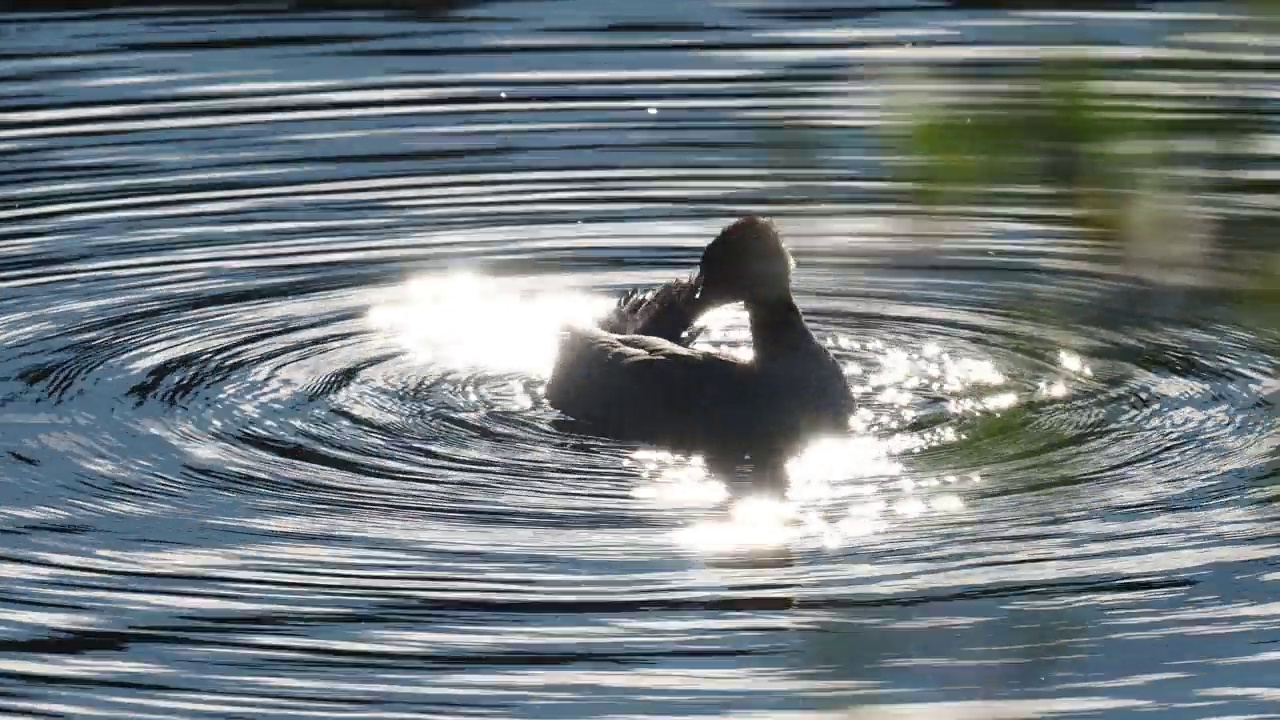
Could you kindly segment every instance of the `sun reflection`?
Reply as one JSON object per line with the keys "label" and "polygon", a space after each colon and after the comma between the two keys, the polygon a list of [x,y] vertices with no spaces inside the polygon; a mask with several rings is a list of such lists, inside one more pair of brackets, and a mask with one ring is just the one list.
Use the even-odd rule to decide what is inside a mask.
{"label": "sun reflection", "polygon": [[1044,381],[1040,382],[1037,388],[1037,394],[1042,397],[1057,399],[1065,398],[1069,393],[1067,386],[1063,380],[1059,380],[1049,383]]}
{"label": "sun reflection", "polygon": [[[893,347],[878,339],[859,343],[834,334],[823,341],[836,352],[856,391],[865,399],[849,419],[850,435],[815,439],[785,463],[786,488],[780,497],[735,497],[729,486],[712,476],[701,459],[649,453],[635,457],[647,482],[635,494],[666,506],[723,507],[719,517],[702,519],[677,533],[678,540],[700,552],[723,553],[802,545],[830,548],[851,545],[900,525],[966,512],[966,489],[983,481],[980,474],[921,476],[912,474],[901,458],[964,438],[951,423],[926,423],[923,429],[900,431],[905,424],[936,411],[929,408],[942,395],[951,414],[1000,413],[1032,401],[1069,397],[1075,380],[1093,376],[1085,358],[1065,350],[1058,354],[1059,371],[1045,378],[1024,380],[1016,384],[993,360],[962,355],[937,343],[928,343],[915,350]],[[749,347],[750,339],[735,308],[709,315],[703,341],[715,347]],[[866,354],[855,359],[839,356],[854,349]]]}
{"label": "sun reflection", "polygon": [[711,476],[700,456],[686,456],[661,450],[643,449],[635,452],[625,464],[639,468],[643,481],[631,490],[633,497],[653,501],[667,507],[704,507],[717,505],[728,497],[728,490],[723,482]]}
{"label": "sun reflection", "polygon": [[[904,466],[894,457],[904,447],[891,439],[863,435],[816,440],[786,463],[787,488],[783,497],[752,494],[735,499],[727,491],[716,498],[729,501],[722,517],[700,521],[675,533],[677,541],[702,553],[719,554],[804,545],[833,549],[884,531],[895,522],[963,512],[962,486],[980,481],[978,475],[906,478]],[[667,478],[667,465],[677,457],[646,454],[647,464],[637,462],[652,476]],[[708,483],[705,466],[690,461],[690,468],[677,476]],[[673,503],[669,495],[646,491],[642,496]]]}
{"label": "sun reflection", "polygon": [[1059,363],[1062,367],[1070,372],[1080,374],[1088,377],[1092,377],[1093,373],[1091,369],[1078,354],[1062,349],[1059,353]]}
{"label": "sun reflection", "polygon": [[[909,391],[920,389],[957,393],[977,386],[997,386],[1007,383],[1007,378],[991,361],[973,358],[957,358],[934,343],[928,343],[917,353],[898,348],[887,349],[879,358],[879,369],[867,376],[868,388],[881,391],[878,397],[883,403],[906,404],[912,400]],[[883,349],[883,343],[873,343],[870,347]],[[862,375],[861,367],[854,365],[858,371],[849,375]]]}
{"label": "sun reflection", "polygon": [[931,505],[934,510],[941,512],[953,512],[962,509],[964,505],[962,500],[958,495],[950,494],[944,494],[936,497],[931,500]]}
{"label": "sun reflection", "polygon": [[895,504],[894,509],[897,514],[905,517],[912,518],[922,515],[928,508],[924,501],[916,497],[907,496],[900,500]]}
{"label": "sun reflection", "polygon": [[1019,404],[1020,398],[1016,392],[1007,392],[988,396],[982,399],[981,404],[986,409],[996,411],[1005,410],[1014,407]]}
{"label": "sun reflection", "polygon": [[[960,438],[955,428],[946,425],[921,431],[894,432],[923,413],[929,394],[970,395],[953,399],[953,411],[989,412],[1012,407],[1023,401],[1018,392],[1008,387],[1010,379],[990,360],[960,356],[933,342],[915,351],[892,347],[877,339],[860,343],[836,334],[823,340],[836,354],[858,350],[867,354],[855,359],[841,358],[848,378],[859,381],[854,390],[870,398],[849,419],[850,436],[815,439],[785,463],[786,489],[782,496],[735,496],[726,484],[711,476],[701,459],[646,451],[631,458],[644,478],[634,495],[665,506],[723,507],[715,518],[704,518],[675,533],[677,541],[702,553],[721,554],[809,544],[823,549],[846,546],[884,531],[896,524],[965,511],[964,486],[980,481],[978,476],[911,477],[899,458],[937,445],[955,442]],[[707,328],[699,344],[749,356],[750,338],[739,308],[729,305],[702,319]]]}
{"label": "sun reflection", "polygon": [[754,360],[754,351],[745,308],[742,303],[733,303],[712,309],[698,319],[698,325],[702,330],[693,346],[698,349],[716,351],[746,362]]}
{"label": "sun reflection", "polygon": [[884,515],[887,508],[887,501],[877,499],[866,502],[851,504],[846,515],[835,523],[835,529],[838,534],[848,538],[857,538],[873,535],[883,531],[887,524]]}
{"label": "sun reflection", "polygon": [[702,552],[728,552],[777,547],[791,543],[804,535],[806,523],[794,504],[773,498],[761,497],[749,497],[738,501],[731,507],[728,520],[699,523],[676,532],[677,540]]}
{"label": "sun reflection", "polygon": [[890,457],[891,448],[884,440],[867,436],[823,438],[811,443],[786,463],[786,470],[790,481],[789,496],[799,500],[813,500],[830,497],[830,489],[834,483],[860,478],[895,477],[903,471],[903,465]]}
{"label": "sun reflection", "polygon": [[438,362],[459,369],[481,368],[546,376],[554,364],[562,324],[588,325],[610,308],[614,300],[583,293],[552,291],[533,286],[528,280],[491,278],[464,272],[417,278],[403,285],[391,300],[371,308],[367,319],[377,328],[389,333],[421,362]]}

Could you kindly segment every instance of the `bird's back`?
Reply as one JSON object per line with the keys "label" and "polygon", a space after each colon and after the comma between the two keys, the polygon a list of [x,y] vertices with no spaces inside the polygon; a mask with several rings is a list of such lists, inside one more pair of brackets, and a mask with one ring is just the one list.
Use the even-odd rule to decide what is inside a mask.
{"label": "bird's back", "polygon": [[753,389],[757,372],[754,366],[716,353],[687,348],[657,337],[637,335],[617,335],[595,328],[571,329],[563,342],[546,393],[549,404],[572,418],[592,425],[595,430],[611,435],[651,440],[707,442],[746,419],[758,417],[757,409],[746,407],[760,399]]}

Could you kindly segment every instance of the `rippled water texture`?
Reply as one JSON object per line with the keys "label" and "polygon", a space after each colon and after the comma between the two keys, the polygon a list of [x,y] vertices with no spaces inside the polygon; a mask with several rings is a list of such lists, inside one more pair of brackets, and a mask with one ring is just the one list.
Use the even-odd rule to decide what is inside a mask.
{"label": "rippled water texture", "polygon": [[[877,134],[911,69],[940,66],[973,74],[1074,45],[1112,59],[1155,57],[1163,63],[1131,89],[1153,112],[1234,71],[1274,99],[1275,42],[1240,42],[1230,8],[1189,4],[1111,14],[808,6],[780,2],[635,4],[562,1],[487,3],[413,12],[179,9],[0,14],[0,715],[65,718],[784,717],[807,710],[847,717],[1276,717],[1280,710],[1274,344],[1211,299],[1132,281],[1028,192],[1017,207],[972,208],[938,235],[925,232]],[[820,442],[789,462],[786,496],[760,495],[749,466],[716,477],[703,460],[572,433],[541,397],[560,322],[590,320],[622,289],[683,275],[721,224],[747,210],[775,216],[796,252],[798,300],[844,366],[861,404],[849,439]],[[742,312],[730,307],[709,319],[708,345],[748,352]],[[1196,76],[1165,37],[1222,33],[1192,55],[1219,68]],[[1255,125],[1257,148],[1276,148],[1273,118]],[[794,129],[819,134],[829,149],[807,154]],[[1199,202],[1203,213],[1225,212],[1238,197]]]}

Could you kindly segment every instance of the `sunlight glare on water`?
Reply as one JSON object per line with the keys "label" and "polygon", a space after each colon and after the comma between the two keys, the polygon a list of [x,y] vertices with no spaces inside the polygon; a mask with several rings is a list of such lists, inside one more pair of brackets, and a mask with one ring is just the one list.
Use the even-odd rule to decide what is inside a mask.
{"label": "sunlight glare on water", "polygon": [[701,522],[675,532],[676,541],[701,553],[711,554],[748,552],[755,549],[784,547],[800,540],[813,529],[807,521],[812,519],[802,514],[794,503],[772,497],[760,496],[735,500],[730,507],[727,519]]}
{"label": "sunlight glare on water", "polygon": [[[944,515],[962,510],[966,506],[960,494],[965,487],[979,482],[979,476],[913,479],[901,477],[905,466],[895,457],[899,449],[884,439],[864,434],[816,439],[785,463],[787,485],[781,498],[754,493],[735,498],[716,483],[717,491],[698,495],[706,505],[716,505],[727,500],[726,517],[697,522],[674,533],[678,543],[706,553],[735,553],[761,548],[813,543],[828,548],[847,546],[855,539],[880,532],[889,526],[891,516],[907,521],[927,514]],[[674,484],[685,492],[660,493],[650,490],[637,495],[661,502],[688,496],[689,488],[708,484],[701,461],[682,464],[677,456],[665,455],[663,460],[676,469],[663,471],[662,478],[678,478]]]}
{"label": "sunlight glare on water", "polygon": [[697,455],[689,456],[658,449],[646,448],[633,452],[626,464],[640,469],[640,481],[632,488],[631,493],[634,497],[652,501],[663,507],[691,507],[712,506],[728,498],[728,491],[723,481],[713,477],[709,472],[703,458]]}
{"label": "sunlight glare on water", "polygon": [[[977,415],[1007,411],[1034,397],[1063,398],[1069,393],[1069,377],[1092,377],[1092,371],[1081,355],[1063,350],[1057,357],[1067,375],[1041,380],[1030,391],[990,390],[1010,383],[1010,377],[992,360],[954,354],[931,342],[914,352],[877,341],[869,344],[878,367],[866,375],[864,386],[853,385],[856,392],[874,399],[875,411],[864,402],[850,419],[850,436],[816,438],[786,462],[786,491],[783,497],[734,496],[722,484],[708,477],[702,460],[646,452],[644,456],[662,482],[640,486],[636,496],[671,504],[725,505],[725,517],[700,521],[675,533],[678,543],[709,553],[744,552],[764,547],[781,547],[809,541],[828,548],[842,547],[897,524],[958,513],[966,508],[964,493],[982,480],[979,474],[910,477],[901,458],[927,448],[964,440],[952,426],[921,434],[901,429],[918,414],[919,392],[932,392],[952,397],[946,406],[952,415]],[[706,346],[730,353],[750,339],[743,332],[745,316],[737,305],[708,314]],[[826,344],[838,350],[857,350],[858,342],[839,335]]]}
{"label": "sunlight glare on water", "polygon": [[[476,2],[173,5],[47,1],[0,15],[0,578],[0,716],[63,718],[520,718],[561,720],[825,717],[1016,718],[1275,718],[1277,662],[1277,343],[1236,283],[1205,294],[1239,239],[1273,255],[1279,117],[1274,111],[1275,32],[1244,16],[1267,3],[1104,3],[1072,13],[1025,13],[1017,3],[799,3],[789,0],[702,3]],[[771,216],[796,256],[795,301],[856,394],[848,435],[816,439],[785,462],[677,453],[581,431],[539,398],[564,325],[593,323],[624,287],[645,288],[688,273],[717,230],[744,212]],[[698,346],[752,358],[748,321],[740,304],[704,316]],[[1051,117],[1058,97],[1075,100],[1052,135],[1001,132]],[[916,183],[941,169],[940,179],[979,183],[972,201]],[[989,149],[1014,176],[986,181]],[[1113,208],[1168,186],[1167,201]],[[1077,192],[1072,182],[1116,184],[1116,193]],[[1196,243],[1166,252],[1183,225]]]}
{"label": "sunlight glare on water", "polygon": [[583,326],[591,323],[615,303],[611,298],[569,291],[550,291],[540,284],[513,278],[498,278],[463,272],[416,277],[397,289],[392,298],[373,307],[367,315],[371,325],[388,334],[420,363],[436,363],[455,368],[517,372],[546,377],[554,364],[563,325]]}

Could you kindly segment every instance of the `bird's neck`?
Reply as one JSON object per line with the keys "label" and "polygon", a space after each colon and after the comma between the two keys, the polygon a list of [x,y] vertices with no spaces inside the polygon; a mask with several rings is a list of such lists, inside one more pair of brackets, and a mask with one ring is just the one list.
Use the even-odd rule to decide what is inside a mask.
{"label": "bird's neck", "polygon": [[799,350],[813,346],[816,342],[793,298],[789,295],[749,300],[744,303],[749,319],[755,358],[758,362],[765,363]]}

